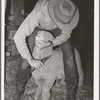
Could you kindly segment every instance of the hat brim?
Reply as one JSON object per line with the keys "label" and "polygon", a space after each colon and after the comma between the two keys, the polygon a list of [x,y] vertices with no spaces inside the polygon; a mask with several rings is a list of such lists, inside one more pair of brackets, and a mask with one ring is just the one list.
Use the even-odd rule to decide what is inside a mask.
{"label": "hat brim", "polygon": [[[56,5],[58,1],[59,3],[59,0],[50,0],[49,4],[48,5],[48,11],[51,18],[58,27],[63,31],[73,30],[77,25],[79,20],[79,12],[78,7],[75,14],[73,17],[73,18],[70,23],[64,24],[58,21],[56,17],[55,16],[54,12],[54,8]],[[69,1],[67,0],[66,0],[67,2]]]}

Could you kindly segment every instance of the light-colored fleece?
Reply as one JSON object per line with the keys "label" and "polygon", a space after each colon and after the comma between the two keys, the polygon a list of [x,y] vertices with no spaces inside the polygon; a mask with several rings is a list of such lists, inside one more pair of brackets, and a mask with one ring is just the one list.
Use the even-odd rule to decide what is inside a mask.
{"label": "light-colored fleece", "polygon": [[64,74],[64,67],[63,58],[63,54],[60,48],[55,50],[54,49],[53,53],[50,58],[46,61],[42,67],[43,68],[38,69],[34,69],[36,70],[32,72],[33,77],[38,80],[41,80],[41,78],[46,80],[50,82],[52,81],[50,80],[54,81],[56,79],[61,79],[65,77]]}
{"label": "light-colored fleece", "polygon": [[[28,60],[28,62],[30,58],[32,58],[30,53],[27,47],[26,38],[27,36],[31,35],[33,31],[34,31],[37,26],[42,27],[40,28],[48,30],[52,30],[56,28],[57,28],[57,27],[51,19],[48,13],[47,4],[48,6],[48,1],[44,0],[40,0],[40,2],[39,0],[35,7],[32,11],[26,18],[21,25],[17,31],[14,37],[14,40],[18,50],[22,57]],[[66,41],[66,40],[70,38],[71,31],[65,31],[67,32],[62,31],[62,34],[61,34],[53,40],[53,42],[54,46],[59,45]]]}
{"label": "light-colored fleece", "polygon": [[41,68],[37,69],[35,69],[32,73],[33,78],[34,76],[35,82],[37,85],[37,89],[35,95],[36,100],[38,100],[38,98],[41,94],[42,99],[41,97],[41,100],[49,100],[50,98],[50,90],[53,86],[56,79],[63,79],[65,78],[64,73],[64,67],[63,58],[63,54],[61,50],[61,49],[56,50],[58,49],[54,50],[52,55],[51,56],[44,64]]}

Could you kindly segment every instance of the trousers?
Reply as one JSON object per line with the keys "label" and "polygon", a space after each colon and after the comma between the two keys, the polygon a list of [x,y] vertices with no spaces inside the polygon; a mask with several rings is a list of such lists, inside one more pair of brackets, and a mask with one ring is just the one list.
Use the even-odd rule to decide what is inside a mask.
{"label": "trousers", "polygon": [[[76,90],[77,90],[78,76],[77,69],[74,56],[74,50],[71,44],[71,42],[69,38],[68,40],[59,46],[62,50],[63,54],[64,65],[65,79],[67,85],[66,87],[68,92],[66,98],[67,96],[67,100],[75,100]],[[31,76],[31,73],[30,66],[27,60],[22,58],[22,61],[17,73],[16,78],[18,89],[20,91],[22,91],[24,88],[28,80]],[[28,37],[26,39],[30,53],[32,54],[33,49],[35,44],[35,37],[37,34],[37,32],[41,30],[41,29],[37,27],[33,33]],[[48,31],[52,33],[54,37],[56,37],[60,35],[61,33],[62,32],[58,29],[53,29],[55,30]],[[46,29],[45,31],[47,31]]]}

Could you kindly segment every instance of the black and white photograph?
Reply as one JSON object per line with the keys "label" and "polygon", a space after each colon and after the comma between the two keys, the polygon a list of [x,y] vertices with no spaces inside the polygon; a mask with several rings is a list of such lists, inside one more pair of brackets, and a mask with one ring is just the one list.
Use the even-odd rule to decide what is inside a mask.
{"label": "black and white photograph", "polygon": [[[97,31],[98,25],[95,30],[95,17],[96,19],[95,12],[96,14],[95,7],[96,6],[95,0],[4,0],[2,4],[3,10],[1,14],[3,14],[1,22],[2,26],[2,30],[1,37],[2,41],[1,58],[2,67],[1,65],[1,76],[2,82],[1,84],[2,90],[1,94],[2,100],[98,100],[97,94],[99,97],[98,90],[99,89],[95,90],[98,84],[98,71],[99,71],[97,63],[98,59],[96,61],[95,57],[97,53],[98,43],[95,45],[95,39],[97,43],[98,42],[98,35],[97,37],[98,29]],[[95,53],[96,48],[97,52]]]}

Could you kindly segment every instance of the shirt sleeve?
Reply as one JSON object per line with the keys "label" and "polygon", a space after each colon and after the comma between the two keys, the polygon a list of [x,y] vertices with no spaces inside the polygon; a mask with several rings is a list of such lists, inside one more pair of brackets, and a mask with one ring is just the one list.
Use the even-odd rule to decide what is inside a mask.
{"label": "shirt sleeve", "polygon": [[54,45],[52,46],[56,46],[61,44],[66,41],[70,38],[71,34],[72,31],[61,31],[63,32],[52,41]]}
{"label": "shirt sleeve", "polygon": [[37,13],[34,9],[26,18],[21,25],[17,31],[14,37],[14,41],[18,50],[22,57],[28,60],[31,58],[32,58],[28,48],[27,45],[26,41],[26,37],[32,34],[32,33],[36,27],[37,25],[38,27],[38,18]]}

